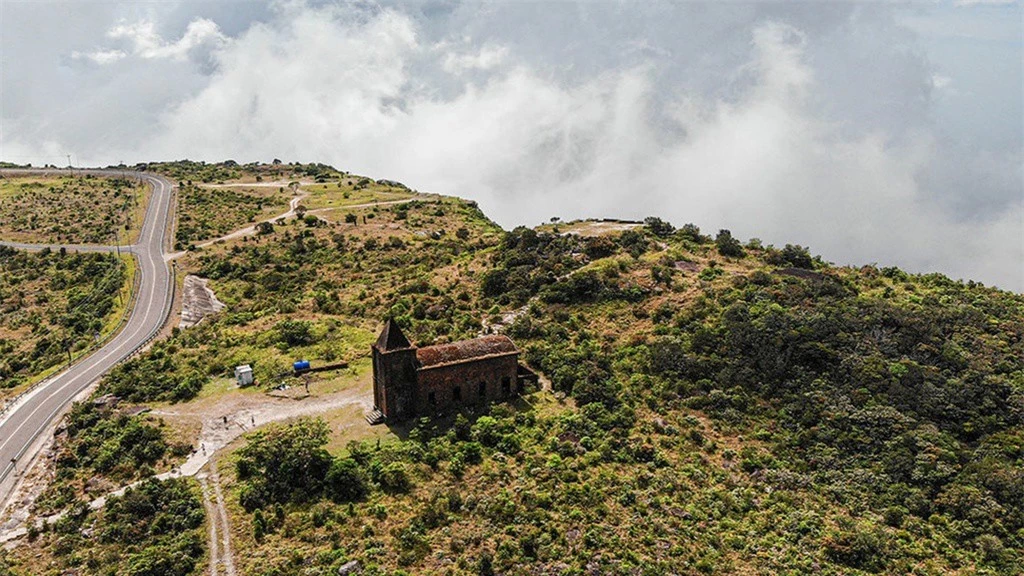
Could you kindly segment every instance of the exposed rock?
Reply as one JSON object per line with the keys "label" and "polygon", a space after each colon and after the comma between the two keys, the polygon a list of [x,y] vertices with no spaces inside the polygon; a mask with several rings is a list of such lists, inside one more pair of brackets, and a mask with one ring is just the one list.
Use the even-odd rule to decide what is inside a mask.
{"label": "exposed rock", "polygon": [[96,398],[92,401],[95,406],[99,408],[104,407],[115,407],[120,400],[120,398],[114,395],[110,394],[106,394]]}
{"label": "exposed rock", "polygon": [[400,182],[392,180],[384,179],[380,179],[375,182],[379,185],[408,190],[410,189],[407,186]]}
{"label": "exposed rock", "polygon": [[357,574],[361,572],[361,563],[357,560],[353,560],[346,563],[339,567],[337,573],[339,576],[343,576]]}
{"label": "exposed rock", "polygon": [[187,275],[184,280],[182,313],[179,328],[188,328],[196,325],[209,315],[223,310],[226,306],[218,300],[212,291],[208,288],[206,279],[191,275]]}

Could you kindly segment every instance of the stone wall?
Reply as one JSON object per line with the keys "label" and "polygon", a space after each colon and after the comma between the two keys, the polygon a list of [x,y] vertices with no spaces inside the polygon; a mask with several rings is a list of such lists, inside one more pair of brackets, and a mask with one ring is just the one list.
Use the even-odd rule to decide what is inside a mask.
{"label": "stone wall", "polygon": [[432,415],[438,412],[446,412],[460,406],[481,405],[494,401],[501,401],[514,395],[517,390],[517,356],[515,354],[493,358],[476,359],[461,363],[421,369],[417,371],[418,383],[416,406],[418,415]]}

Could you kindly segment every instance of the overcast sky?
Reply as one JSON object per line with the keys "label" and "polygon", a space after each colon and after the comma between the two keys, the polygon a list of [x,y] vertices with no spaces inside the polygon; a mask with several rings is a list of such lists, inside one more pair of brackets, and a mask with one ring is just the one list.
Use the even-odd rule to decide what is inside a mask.
{"label": "overcast sky", "polygon": [[169,159],[319,161],[368,176],[401,180],[414,188],[477,199],[489,215],[505,227],[536,224],[549,218],[661,216],[679,225],[690,221],[713,233],[720,228],[775,244],[800,243],[838,264],[895,264],[916,272],[936,271],[1024,292],[1024,160],[1022,154],[1022,10],[1020,2],[611,2],[238,2],[4,2],[0,3],[0,161],[45,164],[99,165]]}

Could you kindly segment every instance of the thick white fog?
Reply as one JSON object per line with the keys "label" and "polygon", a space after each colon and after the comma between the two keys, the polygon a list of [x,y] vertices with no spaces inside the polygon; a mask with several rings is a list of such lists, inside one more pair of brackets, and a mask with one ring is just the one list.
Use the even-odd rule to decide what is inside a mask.
{"label": "thick white fog", "polygon": [[70,4],[5,3],[2,8],[2,72],[0,161],[65,164],[68,153],[79,166],[167,159],[316,161],[375,177],[400,180],[417,189],[474,198],[501,225],[535,224],[553,217],[660,217],[771,243],[800,243],[838,264],[887,263],[1024,290],[1024,185],[1022,171],[1021,7],[1019,3],[928,3],[893,6],[881,3],[519,3],[424,2],[410,3],[220,3]]}

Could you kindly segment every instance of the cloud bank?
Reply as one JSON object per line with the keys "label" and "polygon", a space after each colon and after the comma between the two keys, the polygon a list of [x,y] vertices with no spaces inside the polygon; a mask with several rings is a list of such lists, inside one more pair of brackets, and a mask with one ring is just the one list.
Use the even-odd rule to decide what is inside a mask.
{"label": "cloud bank", "polygon": [[[113,69],[142,59],[176,62],[189,70],[195,89],[152,107],[152,128],[91,153],[106,160],[168,158],[320,161],[373,176],[399,179],[419,189],[475,198],[490,216],[506,227],[561,217],[660,217],[775,243],[800,243],[838,263],[894,263],[915,271],[937,271],[1024,291],[1024,250],[1020,144],[988,148],[946,135],[934,116],[944,93],[969,89],[949,72],[931,67],[910,31],[882,8],[832,7],[807,14],[785,6],[702,9],[611,7],[562,6],[539,14],[548,24],[583,23],[569,38],[531,37],[519,21],[538,22],[528,8],[425,4],[418,11],[408,7],[287,4],[227,35],[213,19],[192,17],[176,40],[164,40],[151,20],[122,21],[106,31],[107,44],[70,58]],[[32,132],[4,135],[6,147],[17,151],[60,147],[32,141]]]}

